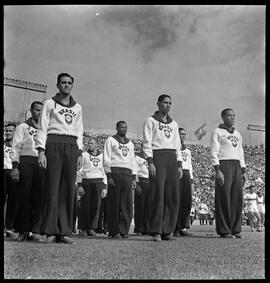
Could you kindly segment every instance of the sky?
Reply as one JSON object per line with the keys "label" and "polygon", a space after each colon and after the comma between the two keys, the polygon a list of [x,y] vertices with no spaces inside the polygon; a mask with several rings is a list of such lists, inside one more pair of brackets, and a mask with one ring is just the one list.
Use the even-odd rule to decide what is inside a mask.
{"label": "sky", "polygon": [[[57,92],[56,83],[57,74],[63,72],[70,73],[75,78],[72,96],[83,106],[83,121],[85,129],[109,129],[114,132],[116,121],[125,120],[128,126],[128,132],[142,136],[143,121],[157,110],[156,102],[159,95],[165,93],[172,97],[172,106],[170,114],[179,126],[186,129],[188,141],[209,145],[211,131],[221,123],[220,113],[225,108],[234,108],[236,116],[236,127],[242,135],[244,143],[264,143],[264,133],[246,131],[248,124],[265,126],[265,6],[245,5],[224,6],[220,5],[167,5],[126,5],[122,6],[92,5],[55,5],[49,6],[35,5],[31,6],[4,6],[4,76],[10,78],[47,85],[46,98],[50,98]],[[44,98],[39,94],[31,92],[26,100],[24,90],[4,87],[5,116],[9,118],[14,117],[33,100]],[[206,121],[207,135],[198,141],[193,132]]]}

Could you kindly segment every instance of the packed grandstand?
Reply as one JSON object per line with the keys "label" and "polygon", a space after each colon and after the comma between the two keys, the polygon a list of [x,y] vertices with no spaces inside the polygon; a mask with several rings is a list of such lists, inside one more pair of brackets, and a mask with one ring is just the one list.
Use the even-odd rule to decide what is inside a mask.
{"label": "packed grandstand", "polygon": [[[194,179],[193,190],[193,204],[196,209],[200,203],[205,203],[209,209],[214,209],[214,171],[210,163],[210,157],[209,147],[199,144],[187,144],[187,147],[191,150]],[[244,145],[245,163],[246,161],[248,179],[245,185],[243,193],[245,194],[245,189],[252,184],[257,192],[261,191],[265,196],[265,150],[263,146],[250,146]],[[112,134],[110,133],[103,133],[94,130],[92,131],[85,131],[83,137],[84,149],[87,151],[91,137],[96,137],[99,142],[99,149],[103,152],[103,147],[106,139]],[[131,138],[132,141],[135,147],[135,152],[139,152],[141,150],[142,138]],[[16,125],[21,122],[13,121]],[[5,120],[4,125],[10,122]]]}

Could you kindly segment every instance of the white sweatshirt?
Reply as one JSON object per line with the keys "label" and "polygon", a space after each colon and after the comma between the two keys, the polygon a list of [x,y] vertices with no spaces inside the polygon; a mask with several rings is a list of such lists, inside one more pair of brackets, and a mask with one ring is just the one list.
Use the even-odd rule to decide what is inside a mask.
{"label": "white sweatshirt", "polygon": [[138,169],[137,173],[138,179],[139,177],[144,178],[149,178],[148,164],[147,160],[146,160],[143,158],[139,156],[134,157],[136,158],[137,165]]}
{"label": "white sweatshirt", "polygon": [[82,109],[81,105],[74,101],[72,97],[71,98],[72,102],[70,106],[64,106],[54,99],[52,98],[45,100],[42,109],[39,121],[40,126],[37,133],[36,144],[36,148],[41,148],[45,149],[46,142],[47,138],[47,134],[52,134],[77,137],[77,142],[79,150],[83,150],[83,130],[82,113]]}
{"label": "white sweatshirt", "polygon": [[12,169],[12,159],[13,155],[14,155],[12,150],[12,146],[9,146],[4,143],[4,169]]}
{"label": "white sweatshirt", "polygon": [[210,161],[213,166],[218,165],[220,160],[238,160],[240,161],[240,165],[242,168],[246,167],[244,159],[244,153],[242,145],[242,138],[240,133],[236,130],[235,129],[233,133],[229,133],[228,130],[221,128],[216,128],[213,132],[211,136],[210,143]]}
{"label": "white sweatshirt", "polygon": [[36,157],[38,156],[38,152],[35,148],[35,141],[37,133],[37,130],[31,121],[31,118],[26,121],[18,125],[15,130],[12,142],[12,149],[14,153],[13,157],[12,158],[12,162],[18,162],[19,164],[20,156],[31,156]]}
{"label": "white sweatshirt", "polygon": [[103,155],[104,154],[100,153],[96,156],[93,155],[86,151],[85,150],[82,154],[82,167],[79,171],[81,172],[77,174],[78,178],[77,177],[77,182],[82,182],[82,179],[98,179],[102,178],[105,185],[107,185],[107,177],[104,170],[103,165]]}
{"label": "white sweatshirt", "polygon": [[181,150],[183,160],[182,165],[182,169],[189,170],[191,180],[192,178],[193,180],[193,171],[191,159],[191,153],[189,149],[187,148]]}
{"label": "white sweatshirt", "polygon": [[148,158],[153,158],[153,150],[162,149],[172,149],[176,151],[177,161],[182,161],[182,157],[180,149],[181,149],[181,144],[179,135],[178,130],[178,124],[173,119],[169,123],[165,123],[157,120],[153,117],[156,117],[156,113],[155,115],[147,118],[144,123],[143,128],[143,150]]}
{"label": "white sweatshirt", "polygon": [[111,136],[107,138],[104,145],[103,162],[104,169],[106,173],[111,173],[111,168],[114,167],[118,167],[130,169],[132,173],[132,175],[137,174],[137,166],[135,157],[134,152],[134,146],[132,142],[130,141],[124,144],[119,142],[116,138]]}

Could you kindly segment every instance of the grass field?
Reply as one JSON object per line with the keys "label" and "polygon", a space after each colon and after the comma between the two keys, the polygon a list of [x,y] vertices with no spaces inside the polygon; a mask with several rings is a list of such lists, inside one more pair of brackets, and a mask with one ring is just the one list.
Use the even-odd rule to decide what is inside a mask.
{"label": "grass field", "polygon": [[55,244],[47,244],[28,242],[15,242],[8,239],[4,240],[4,279],[11,279],[265,279],[265,233],[251,232],[249,227],[243,225],[242,239],[221,239],[216,235],[214,226],[202,225],[193,225],[190,231],[194,237],[173,238],[171,241],[153,242],[151,236],[136,236],[131,228],[129,239],[108,239],[106,235],[101,235],[97,238],[86,239],[77,235],[73,236],[75,245]]}

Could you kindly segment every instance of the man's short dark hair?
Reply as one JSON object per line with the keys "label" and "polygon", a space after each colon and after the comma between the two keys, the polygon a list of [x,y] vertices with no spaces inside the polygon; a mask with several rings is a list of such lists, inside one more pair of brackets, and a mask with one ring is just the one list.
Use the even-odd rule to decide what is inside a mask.
{"label": "man's short dark hair", "polygon": [[171,100],[171,97],[169,95],[165,94],[161,94],[158,98],[158,102],[162,102],[165,98],[170,98]]}
{"label": "man's short dark hair", "polygon": [[35,101],[31,103],[31,105],[30,109],[33,110],[35,106],[35,104],[43,105],[44,104],[40,101]]}
{"label": "man's short dark hair", "polygon": [[58,73],[57,80],[57,84],[61,83],[60,82],[60,79],[63,77],[70,77],[72,80],[72,84],[74,81],[74,79],[70,74],[66,73],[60,73],[59,75]]}
{"label": "man's short dark hair", "polygon": [[233,111],[233,109],[229,108],[225,108],[227,109],[222,110],[221,115],[221,117],[224,117],[227,111]]}
{"label": "man's short dark hair", "polygon": [[178,127],[178,132],[183,131],[185,131],[185,129],[180,127],[179,129]]}
{"label": "man's short dark hair", "polygon": [[128,124],[124,121],[118,121],[116,124],[117,129],[120,125],[121,124]]}
{"label": "man's short dark hair", "polygon": [[4,127],[6,128],[7,127],[13,126],[12,127],[16,128],[17,125],[13,122],[11,122],[7,123]]}

